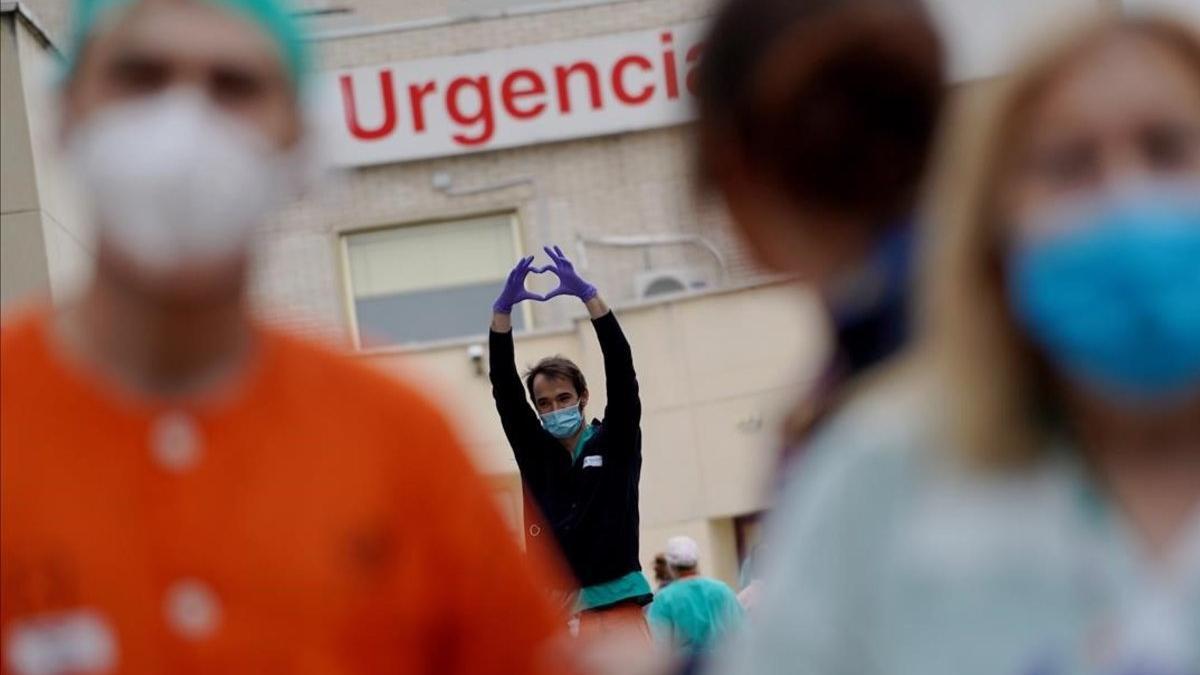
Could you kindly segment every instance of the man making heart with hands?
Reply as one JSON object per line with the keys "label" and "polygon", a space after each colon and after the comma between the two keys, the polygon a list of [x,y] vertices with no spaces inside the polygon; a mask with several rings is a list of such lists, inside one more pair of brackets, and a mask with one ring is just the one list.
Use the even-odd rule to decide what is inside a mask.
{"label": "man making heart with hands", "polygon": [[[640,571],[638,552],[638,488],[641,466],[640,398],[630,347],[614,315],[593,285],[582,278],[559,247],[544,248],[553,264],[536,268],[533,257],[522,258],[513,269],[493,307],[490,337],[490,374],[497,411],[520,471],[524,488],[538,509],[534,514],[527,508],[525,535],[529,546],[544,545],[543,519],[580,588],[575,601],[581,635],[602,632],[619,624],[636,626],[650,639],[641,608],[652,599],[651,589]],[[602,349],[606,379],[607,401],[603,419],[586,423],[584,415],[589,396],[586,380],[578,365],[560,355],[543,358],[526,374],[524,384],[516,368],[511,317],[512,307],[526,300],[544,302],[559,296],[574,296],[586,305]],[[524,288],[528,274],[550,272],[558,278],[558,287],[543,296]]]}

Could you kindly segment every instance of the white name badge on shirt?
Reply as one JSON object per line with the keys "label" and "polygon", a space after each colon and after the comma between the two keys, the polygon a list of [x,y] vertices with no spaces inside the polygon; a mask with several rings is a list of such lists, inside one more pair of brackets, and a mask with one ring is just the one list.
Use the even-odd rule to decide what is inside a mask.
{"label": "white name badge on shirt", "polygon": [[19,675],[53,675],[61,673],[99,673],[112,671],[116,662],[116,645],[113,633],[107,622],[96,612],[88,610],[74,610],[20,619],[8,628],[5,661],[8,668]]}
{"label": "white name badge on shirt", "polygon": [[591,455],[583,457],[583,468],[594,467],[602,467],[603,463],[603,457],[600,455]]}

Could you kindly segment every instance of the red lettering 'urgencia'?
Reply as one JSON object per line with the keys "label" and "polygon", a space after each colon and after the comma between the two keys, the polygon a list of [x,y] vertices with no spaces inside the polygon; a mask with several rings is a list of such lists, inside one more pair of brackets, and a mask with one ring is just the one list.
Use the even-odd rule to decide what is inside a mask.
{"label": "red lettering 'urgencia'", "polygon": [[701,42],[694,45],[686,52],[686,61],[690,66],[686,78],[686,85],[688,92],[694,96],[699,96],[698,70],[697,66],[704,49],[704,43]]}
{"label": "red lettering 'urgencia'", "polygon": [[559,102],[559,107],[562,112],[566,113],[571,111],[571,104],[569,88],[569,77],[574,73],[583,73],[587,78],[592,109],[598,109],[602,108],[602,100],[598,73],[594,64],[586,61],[581,61],[567,66],[556,66],[555,72]]}
{"label": "red lettering 'urgencia'", "polygon": [[380,94],[383,104],[384,118],[379,126],[373,129],[365,129],[358,120],[353,81],[352,77],[348,75],[343,75],[339,78],[343,102],[344,117],[349,131],[356,138],[360,140],[377,140],[390,134],[395,128],[397,122],[392,71],[388,68],[379,72]]}
{"label": "red lettering 'urgencia'", "polygon": [[[473,137],[462,133],[452,135],[453,140],[461,145],[473,146],[486,143],[493,135],[495,128],[490,95],[489,78],[484,75],[476,78],[460,77],[451,82],[446,91],[446,108],[448,114],[454,122],[463,127],[482,125]],[[478,110],[472,114],[465,114],[460,107],[459,93],[468,89],[473,90],[479,101]]]}
{"label": "red lettering 'urgencia'", "polygon": [[436,87],[436,81],[429,81],[422,84],[411,84],[408,86],[409,96],[414,132],[423,132],[425,129],[424,98],[435,91]]}
{"label": "red lettering 'urgencia'", "polygon": [[[533,96],[541,96],[545,94],[546,90],[544,81],[537,72],[529,69],[519,69],[508,74],[501,83],[501,101],[507,113],[516,119],[529,119],[537,116],[545,110],[547,104],[543,101],[539,101],[528,107],[518,107],[518,100]],[[528,81],[528,86],[517,88],[520,81]]]}
{"label": "red lettering 'urgencia'", "polygon": [[661,33],[661,40],[664,50],[662,55],[664,67],[666,92],[669,99],[677,99],[679,94],[678,89],[678,80],[676,60],[673,43],[673,34],[669,31]]}
{"label": "red lettering 'urgencia'", "polygon": [[652,97],[655,89],[653,84],[646,84],[637,94],[632,94],[627,91],[624,80],[624,72],[630,65],[635,65],[644,72],[649,72],[653,67],[651,61],[642,55],[626,55],[618,60],[613,66],[612,75],[612,84],[615,95],[622,102],[631,105],[636,105],[644,103]]}

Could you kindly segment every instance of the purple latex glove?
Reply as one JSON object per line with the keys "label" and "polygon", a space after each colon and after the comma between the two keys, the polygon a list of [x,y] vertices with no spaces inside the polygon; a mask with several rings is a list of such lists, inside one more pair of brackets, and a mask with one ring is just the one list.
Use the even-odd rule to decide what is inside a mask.
{"label": "purple latex glove", "polygon": [[576,272],[572,264],[559,247],[544,247],[545,253],[554,261],[552,265],[545,267],[538,271],[553,271],[559,279],[559,286],[541,299],[546,300],[562,295],[572,295],[585,302],[595,297],[598,292],[595,287],[580,277]]}
{"label": "purple latex glove", "polygon": [[531,256],[520,260],[510,273],[503,289],[493,305],[493,310],[498,313],[507,314],[511,313],[513,306],[525,300],[543,300],[543,297],[529,291],[525,287],[526,278],[531,271],[535,271],[532,264],[535,257]]}

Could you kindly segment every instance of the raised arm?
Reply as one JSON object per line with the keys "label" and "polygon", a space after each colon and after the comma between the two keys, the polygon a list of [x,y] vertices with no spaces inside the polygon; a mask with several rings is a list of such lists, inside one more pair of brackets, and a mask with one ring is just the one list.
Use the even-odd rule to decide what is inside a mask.
{"label": "raised arm", "polygon": [[631,349],[615,317],[594,286],[580,277],[569,260],[558,247],[551,248],[547,247],[546,252],[554,263],[552,268],[560,279],[560,286],[545,297],[550,298],[560,295],[572,295],[582,300],[587,308],[599,340],[604,359],[608,401],[605,412],[604,422],[606,431],[632,440],[639,431],[641,410],[638,385],[633,364]]}
{"label": "raised arm", "polygon": [[521,259],[509,275],[504,289],[493,305],[493,314],[489,339],[489,373],[494,400],[505,433],[519,465],[524,466],[523,452],[531,448],[533,443],[542,432],[540,422],[537,415],[526,400],[525,391],[515,364],[515,350],[512,332],[511,312],[514,305],[524,300],[541,298],[524,289],[525,279],[531,269],[533,257]]}
{"label": "raised arm", "polygon": [[607,395],[604,423],[609,432],[622,435],[627,438],[634,438],[640,429],[641,408],[639,387],[633,362],[631,347],[614,314],[600,301],[604,311],[598,315],[589,302],[589,310],[603,356],[605,371]]}

